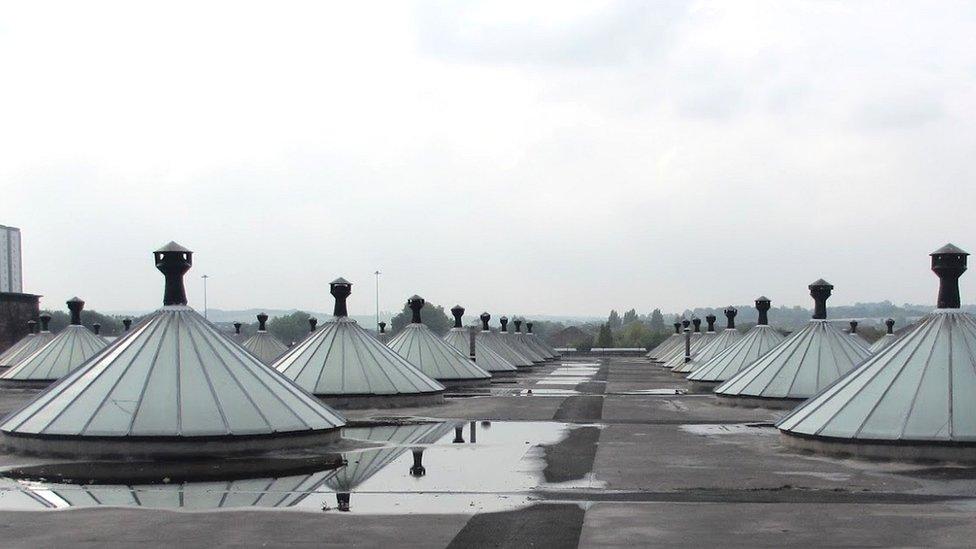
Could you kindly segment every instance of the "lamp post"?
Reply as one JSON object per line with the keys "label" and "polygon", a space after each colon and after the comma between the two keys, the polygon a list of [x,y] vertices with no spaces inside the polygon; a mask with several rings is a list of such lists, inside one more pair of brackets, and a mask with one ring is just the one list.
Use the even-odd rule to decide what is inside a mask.
{"label": "lamp post", "polygon": [[206,320],[208,317],[208,313],[207,290],[207,281],[210,275],[204,274],[200,277],[203,279],[204,289],[203,296],[204,294],[204,314]]}
{"label": "lamp post", "polygon": [[375,291],[376,292],[375,299],[375,324],[377,332],[379,332],[379,308],[378,304],[379,292],[379,277],[382,273],[378,270],[374,272],[376,278]]}

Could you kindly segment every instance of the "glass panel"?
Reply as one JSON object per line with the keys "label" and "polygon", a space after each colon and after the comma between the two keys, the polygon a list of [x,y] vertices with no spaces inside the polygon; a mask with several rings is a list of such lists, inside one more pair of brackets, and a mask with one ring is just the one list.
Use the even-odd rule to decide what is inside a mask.
{"label": "glass panel", "polygon": [[286,372],[287,376],[292,379],[301,387],[312,393],[340,392],[336,389],[341,386],[338,382],[338,360],[331,354],[336,353],[337,345],[337,328],[333,325],[326,334],[322,335],[316,347],[310,348],[297,359],[295,364]]}
{"label": "glass panel", "polygon": [[300,419],[293,410],[301,404],[287,391],[275,391],[278,387],[273,381],[273,374],[264,365],[250,365],[246,363],[233,361],[232,357],[226,356],[225,362],[231,373],[269,424],[269,428],[274,431],[304,430],[310,427]]}
{"label": "glass panel", "polygon": [[134,487],[135,496],[138,500],[140,506],[148,508],[161,509],[179,509],[181,505],[181,493],[182,485],[178,484],[173,484],[169,485],[162,485],[140,486]]}
{"label": "glass panel", "polygon": [[861,436],[868,438],[877,438],[898,439],[902,437],[903,426],[913,402],[928,359],[934,345],[938,344],[938,335],[933,324],[926,327],[924,335],[919,332],[919,339],[914,349],[905,348],[912,353],[906,360],[905,367],[898,373],[886,395],[865,423],[861,430]]}
{"label": "glass panel", "polygon": [[[85,433],[89,435],[127,435],[143,390],[148,379],[149,371],[160,345],[164,342],[163,331],[175,321],[171,316],[160,317],[146,337],[141,337],[128,351],[112,360],[112,369],[91,385],[85,395],[77,401],[73,407],[78,409],[79,416],[88,416],[92,418]],[[108,397],[103,397],[115,381],[117,382]],[[93,406],[100,406],[97,410]]]}
{"label": "glass panel", "polygon": [[976,323],[971,316],[961,316],[954,319],[953,345],[952,352],[952,439],[970,441],[976,440],[976,373]]}
{"label": "glass panel", "polygon": [[228,434],[229,431],[225,423],[211,387],[211,382],[204,370],[215,365],[215,361],[203,334],[199,330],[195,321],[193,325],[187,324],[181,325],[181,361],[179,370],[180,382],[180,431],[183,435],[194,436],[221,434]]}
{"label": "glass panel", "polygon": [[54,492],[72,507],[87,507],[100,504],[100,500],[97,500],[94,495],[84,488],[72,486],[54,487]]}
{"label": "glass panel", "polygon": [[156,358],[152,362],[139,407],[135,412],[136,416],[132,426],[131,434],[140,436],[153,435],[174,435],[178,433],[178,365],[181,360],[178,337],[178,324],[183,321],[179,318],[181,313],[170,314],[167,328],[162,334],[162,339]]}
{"label": "glass panel", "polygon": [[91,486],[85,489],[91,493],[92,497],[98,500],[101,505],[112,506],[133,506],[137,504],[136,500],[131,491],[127,486],[107,486],[103,487]]}
{"label": "glass panel", "polygon": [[802,365],[812,341],[815,337],[815,327],[811,326],[798,334],[790,346],[785,346],[776,353],[765,357],[749,370],[752,374],[747,386],[742,390],[743,394],[773,397],[784,397],[788,395],[799,370]]}
{"label": "glass panel", "polygon": [[[840,383],[831,390],[836,395],[822,407],[823,417],[812,413],[809,421],[813,424],[822,426],[821,434],[828,436],[845,437],[855,436],[871,411],[882,396],[899,370],[901,366],[888,362],[875,361],[858,371],[853,378]],[[828,418],[836,413],[833,419]]]}
{"label": "glass panel", "polygon": [[[926,339],[926,344],[931,346],[931,353],[928,358],[916,392],[916,397],[902,435],[906,439],[932,439],[947,440],[949,436],[949,409],[950,405],[949,370],[950,335],[948,323],[942,322],[944,315],[940,320],[937,331]],[[913,360],[922,360],[924,356],[917,352]]]}
{"label": "glass panel", "polygon": [[[357,383],[354,387],[355,392],[361,392],[375,394],[393,394],[403,391],[409,391],[410,387],[397,371],[392,358],[381,351],[373,348],[360,334],[354,333],[355,328],[350,328],[347,332],[348,337],[344,338],[343,357],[346,373],[351,369],[357,372],[358,378]],[[348,376],[345,382],[349,383]]]}
{"label": "glass panel", "polygon": [[221,501],[224,497],[230,483],[226,482],[194,482],[184,484],[182,494],[183,498],[182,507],[185,509],[216,509],[221,507]]}

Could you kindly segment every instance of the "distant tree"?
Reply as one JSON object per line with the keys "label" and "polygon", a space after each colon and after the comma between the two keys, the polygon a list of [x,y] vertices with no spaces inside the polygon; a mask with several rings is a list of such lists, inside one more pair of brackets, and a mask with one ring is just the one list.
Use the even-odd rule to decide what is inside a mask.
{"label": "distant tree", "polygon": [[590,351],[593,347],[593,338],[590,336],[586,336],[574,343],[572,346],[573,347],[580,351]]}
{"label": "distant tree", "polygon": [[[123,327],[120,317],[104,315],[93,310],[83,310],[81,317],[82,325],[90,328],[96,323],[101,324],[100,335],[107,336],[116,336],[122,333]],[[70,324],[70,317],[68,313],[58,310],[54,311],[42,310],[41,314],[47,314],[51,315],[51,320],[49,324],[49,330],[53,333],[58,333]]]}
{"label": "distant tree", "polygon": [[617,344],[622,347],[645,347],[653,334],[646,324],[639,322],[633,322],[624,326],[617,338]]}
{"label": "distant tree", "polygon": [[310,314],[303,311],[297,311],[290,314],[281,316],[276,316],[269,320],[266,327],[269,332],[284,343],[289,344],[293,342],[297,342],[305,338],[309,332],[309,326],[308,321]]}
{"label": "distant tree", "polygon": [[621,319],[619,315],[615,310],[611,310],[608,320],[607,324],[611,331],[620,327],[621,327],[622,323]]}
{"label": "distant tree", "polygon": [[858,326],[858,333],[863,338],[869,342],[875,342],[886,333],[886,328],[882,327],[868,326]]}
{"label": "distant tree", "polygon": [[[536,336],[544,339],[548,341],[549,337],[550,336],[562,330],[566,327],[562,322],[552,321],[533,321],[529,317],[526,322],[533,322],[533,332]],[[527,328],[523,326],[523,331],[527,331]]]}
{"label": "distant tree", "polygon": [[49,330],[53,333],[58,333],[70,324],[70,318],[68,314],[59,310],[41,310],[39,314],[47,314],[51,316],[51,319],[49,323]]}
{"label": "distant tree", "polygon": [[622,321],[623,325],[627,325],[639,321],[638,313],[633,308],[625,312]]}
{"label": "distant tree", "polygon": [[[442,306],[436,306],[428,302],[421,311],[421,321],[433,332],[441,336],[445,335],[454,324],[453,319],[447,314]],[[391,335],[395,335],[412,321],[412,312],[406,304],[401,311],[391,319],[391,325],[390,329]]]}
{"label": "distant tree", "polygon": [[659,308],[655,308],[652,312],[650,317],[649,326],[651,332],[657,333],[666,332],[668,327],[665,325],[663,316]]}
{"label": "distant tree", "polygon": [[596,347],[608,348],[614,346],[614,341],[613,334],[608,323],[606,323],[601,325],[596,341]]}

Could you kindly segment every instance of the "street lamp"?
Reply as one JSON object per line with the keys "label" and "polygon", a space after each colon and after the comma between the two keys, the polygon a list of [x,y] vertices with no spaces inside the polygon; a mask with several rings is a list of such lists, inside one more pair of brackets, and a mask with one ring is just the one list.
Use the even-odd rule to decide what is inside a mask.
{"label": "street lamp", "polygon": [[379,331],[379,308],[378,304],[379,294],[379,277],[382,273],[378,270],[374,272],[376,279],[376,283],[375,287],[376,291],[375,300],[375,325],[378,333]]}
{"label": "street lamp", "polygon": [[207,290],[207,281],[210,275],[204,274],[200,277],[203,279],[204,287],[204,293],[203,291],[204,299],[204,314],[206,320],[208,317],[208,313]]}

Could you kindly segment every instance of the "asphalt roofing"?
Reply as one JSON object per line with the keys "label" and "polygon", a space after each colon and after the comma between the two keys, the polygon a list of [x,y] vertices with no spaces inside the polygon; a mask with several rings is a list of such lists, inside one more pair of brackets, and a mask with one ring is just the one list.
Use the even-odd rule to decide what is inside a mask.
{"label": "asphalt roofing", "polygon": [[[360,459],[358,483],[352,489],[349,512],[338,510],[336,483],[323,480],[330,474],[249,483],[239,480],[212,483],[210,498],[177,481],[164,488],[101,492],[82,481],[75,488],[60,486],[54,495],[34,480],[0,479],[0,509],[5,509],[4,546],[34,547],[71,544],[162,546],[297,545],[371,547],[385,544],[416,547],[523,546],[682,546],[883,545],[968,546],[976,533],[976,520],[972,513],[976,466],[865,461],[800,454],[783,447],[772,424],[786,412],[724,406],[711,394],[683,394],[688,383],[638,357],[586,357],[566,357],[466,394],[449,394],[445,405],[421,408],[348,411],[347,436],[368,438],[371,431],[395,441],[398,451],[376,450],[376,460]],[[14,499],[39,494],[43,502],[82,501],[84,505],[15,510]],[[6,413],[23,405],[34,393],[5,389],[0,392],[0,412]],[[191,511],[165,503],[192,501],[232,502]],[[256,501],[299,502],[286,512],[269,512]],[[91,494],[126,495],[116,506],[91,503]],[[369,429],[377,425],[409,425],[434,421],[445,428]],[[23,457],[0,454],[0,468],[8,470],[26,462]],[[423,449],[421,477],[410,473],[417,449]],[[569,385],[551,385],[557,378],[571,380]]]}

